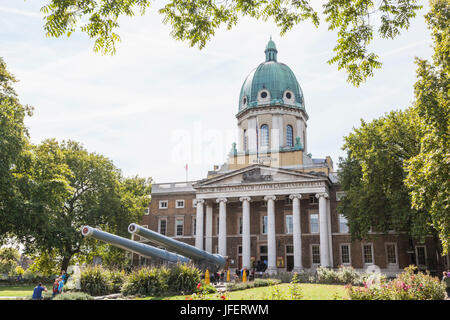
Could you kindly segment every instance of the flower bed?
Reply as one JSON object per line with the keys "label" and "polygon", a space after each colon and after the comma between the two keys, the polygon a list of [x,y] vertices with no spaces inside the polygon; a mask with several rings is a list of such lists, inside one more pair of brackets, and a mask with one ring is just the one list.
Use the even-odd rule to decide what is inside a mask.
{"label": "flower bed", "polygon": [[414,273],[416,268],[411,266],[407,268],[406,267],[404,272],[400,274],[394,279],[390,281],[381,281],[379,284],[375,283],[372,284],[364,283],[364,287],[354,287],[350,285],[347,286],[348,294],[351,300],[441,300],[445,299],[445,286],[439,279],[423,273]]}

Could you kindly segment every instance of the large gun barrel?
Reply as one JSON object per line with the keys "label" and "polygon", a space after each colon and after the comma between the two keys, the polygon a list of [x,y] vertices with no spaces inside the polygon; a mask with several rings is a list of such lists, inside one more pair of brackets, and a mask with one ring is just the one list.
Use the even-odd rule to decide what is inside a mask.
{"label": "large gun barrel", "polygon": [[218,270],[226,268],[227,264],[227,257],[217,254],[212,254],[196,247],[180,241],[178,241],[151,230],[138,225],[138,224],[133,223],[129,225],[128,230],[130,233],[134,233],[147,239],[152,241],[157,244],[163,246],[168,250],[181,254],[193,260],[197,264],[203,266],[203,268],[209,268],[212,270]]}
{"label": "large gun barrel", "polygon": [[84,237],[91,237],[102,241],[122,249],[136,253],[140,255],[149,257],[162,259],[169,262],[175,263],[179,262],[186,263],[190,262],[190,259],[184,256],[180,255],[148,245],[141,243],[125,238],[105,232],[89,226],[84,226],[80,229]]}

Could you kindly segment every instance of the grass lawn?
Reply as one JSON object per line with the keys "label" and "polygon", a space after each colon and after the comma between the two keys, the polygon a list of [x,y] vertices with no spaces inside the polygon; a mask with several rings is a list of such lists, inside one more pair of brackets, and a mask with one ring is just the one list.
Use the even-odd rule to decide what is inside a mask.
{"label": "grass lawn", "polygon": [[[0,286],[0,297],[23,297],[32,296],[33,290],[35,286],[30,285],[28,286]],[[44,284],[47,288],[49,293],[52,289],[52,284]]]}
{"label": "grass lawn", "polygon": [[[303,300],[329,300],[338,299],[340,300],[349,298],[343,285],[308,284],[300,284],[303,296]],[[273,286],[265,287],[261,287],[243,290],[228,292],[227,294],[228,300],[260,300],[269,299],[272,290],[279,289],[281,293],[289,293],[289,283]],[[142,299],[149,300],[184,300],[188,296],[182,295],[183,296],[161,297],[147,297]],[[208,296],[213,297],[216,295],[214,294]]]}

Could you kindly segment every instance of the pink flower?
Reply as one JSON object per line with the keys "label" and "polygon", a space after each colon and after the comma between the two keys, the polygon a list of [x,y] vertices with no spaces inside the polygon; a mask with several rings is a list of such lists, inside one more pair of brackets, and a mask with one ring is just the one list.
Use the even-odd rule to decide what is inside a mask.
{"label": "pink flower", "polygon": [[198,283],[197,288],[197,289],[201,288],[201,283]]}

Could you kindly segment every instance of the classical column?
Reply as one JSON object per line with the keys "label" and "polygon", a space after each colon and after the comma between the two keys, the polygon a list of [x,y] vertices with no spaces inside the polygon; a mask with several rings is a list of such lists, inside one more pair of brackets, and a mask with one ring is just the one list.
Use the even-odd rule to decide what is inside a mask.
{"label": "classical column", "polygon": [[217,201],[215,202],[219,203],[219,231],[218,246],[218,250],[220,255],[227,256],[227,244],[226,223],[226,205],[227,199],[225,198],[219,198],[215,200]]}
{"label": "classical column", "polygon": [[320,252],[321,266],[330,267],[330,263],[329,258],[330,258],[329,249],[329,238],[328,219],[326,199],[329,197],[326,193],[319,193],[315,195],[319,200],[319,221],[320,243]]}
{"label": "classical column", "polygon": [[299,272],[303,268],[302,263],[302,253],[301,230],[300,206],[301,194],[293,194],[288,197],[292,200],[293,210],[293,239],[294,261],[294,266],[293,271]]}
{"label": "classical column", "polygon": [[212,203],[208,202],[206,204],[206,229],[205,246],[205,250],[210,253],[214,252],[213,251],[212,244],[212,238],[213,218],[213,208]]}
{"label": "classical column", "polygon": [[268,243],[268,267],[267,269],[268,273],[276,273],[277,269],[276,264],[276,244],[275,221],[275,204],[276,196],[266,196],[263,199],[267,201],[268,231],[268,237],[267,235]]}
{"label": "classical column", "polygon": [[198,248],[203,250],[203,215],[204,211],[203,209],[203,205],[205,201],[202,199],[195,199],[196,209],[196,227],[195,246]]}
{"label": "classical column", "polygon": [[332,240],[331,217],[330,198],[327,198],[326,202],[327,206],[327,214],[328,230],[329,248],[329,255],[330,267],[333,267],[333,251]]}
{"label": "classical column", "polygon": [[242,197],[239,199],[242,203],[242,264],[243,268],[251,269],[251,251],[250,222],[250,205],[251,197]]}

